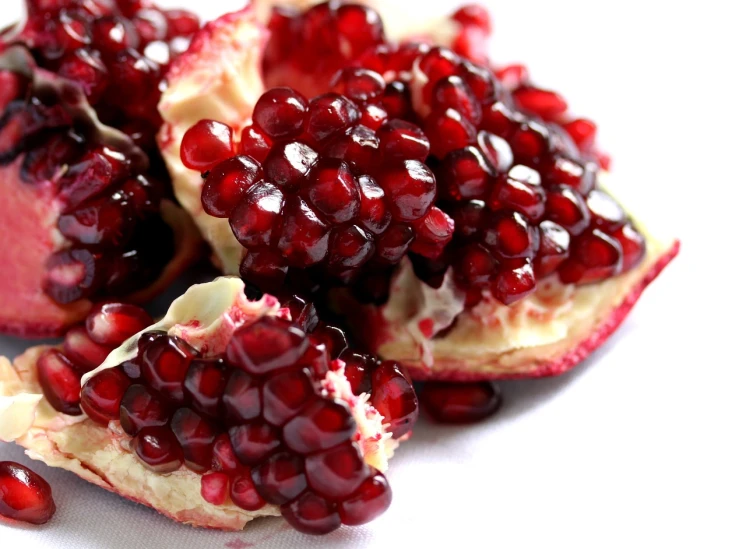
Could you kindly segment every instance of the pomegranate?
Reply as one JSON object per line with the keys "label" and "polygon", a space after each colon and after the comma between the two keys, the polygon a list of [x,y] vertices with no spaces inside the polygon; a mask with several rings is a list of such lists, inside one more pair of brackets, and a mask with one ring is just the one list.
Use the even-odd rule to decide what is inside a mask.
{"label": "pomegranate", "polygon": [[51,487],[41,476],[22,465],[4,460],[0,465],[0,516],[10,519],[36,524],[43,524],[49,521],[55,513],[56,509],[52,496]]}
{"label": "pomegranate", "polygon": [[[160,12],[146,1],[90,2],[79,0],[52,3],[28,0],[25,21],[0,33],[0,79],[3,89],[0,104],[0,183],[5,198],[0,211],[7,224],[0,245],[7,258],[0,271],[5,283],[1,289],[0,331],[25,336],[56,336],[86,315],[92,302],[111,295],[144,301],[165,287],[194,257],[197,237],[184,213],[166,200],[171,190],[153,137],[162,123],[156,107],[160,94],[159,84],[172,53],[183,48],[199,22],[184,12]],[[165,47],[159,63],[150,58]]]}
{"label": "pomegranate", "polygon": [[[209,24],[170,71],[160,109],[166,124],[159,141],[179,198],[211,244],[219,267],[269,291],[280,281],[319,292],[316,299],[333,301],[349,318],[366,319],[351,326],[376,354],[406,366],[415,378],[462,380],[552,375],[568,370],[601,344],[619,324],[643,290],[679,251],[675,240],[657,240],[634,221],[604,187],[606,161],[595,145],[595,124],[572,116],[562,96],[533,84],[523,66],[492,67],[482,52],[490,26],[484,10],[464,8],[451,17],[440,33],[428,28],[407,33],[393,19],[365,4],[320,3],[306,9],[260,3]],[[394,221],[379,235],[362,221],[370,218],[360,199],[369,180],[382,189],[382,217]],[[425,165],[424,178],[398,171],[402,161]],[[327,106],[324,121],[313,113],[319,103]],[[362,20],[353,36],[347,24]],[[430,173],[435,177],[435,194],[430,193]]]}
{"label": "pomegranate", "polygon": [[[163,320],[155,323],[137,306],[109,303],[95,307],[79,330],[74,331],[75,345],[31,348],[13,364],[0,360],[0,439],[15,441],[49,464],[65,468],[103,487],[150,506],[179,521],[213,528],[238,529],[257,516],[280,515],[302,532],[322,534],[341,526],[367,523],[386,510],[391,500],[391,490],[383,474],[398,442],[408,438],[419,408],[413,387],[397,364],[353,353],[340,329],[319,322],[311,304],[298,308],[301,298],[290,298],[283,303],[268,294],[253,302],[246,299],[244,285],[238,278],[220,278],[213,282],[194,286],[172,304]],[[111,351],[93,370],[89,365],[99,351],[94,345],[80,343],[84,338]],[[351,378],[367,380],[352,387],[346,375],[349,369]],[[74,347],[81,354],[72,356],[67,350]]]}
{"label": "pomegranate", "polygon": [[496,413],[502,404],[502,397],[498,387],[492,383],[488,382],[454,383],[442,382],[429,382],[424,384],[419,396],[423,407],[434,420],[441,423],[453,423],[457,424],[478,422]]}

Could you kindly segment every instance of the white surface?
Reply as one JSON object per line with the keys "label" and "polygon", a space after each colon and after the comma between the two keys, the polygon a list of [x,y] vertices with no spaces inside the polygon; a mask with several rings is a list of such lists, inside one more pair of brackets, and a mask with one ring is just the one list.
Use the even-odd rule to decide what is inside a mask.
{"label": "white surface", "polygon": [[[683,240],[683,253],[645,295],[620,331],[590,360],[571,373],[556,379],[505,383],[506,406],[493,420],[467,429],[417,424],[414,439],[399,451],[389,474],[396,499],[387,514],[367,527],[340,530],[324,538],[301,536],[276,519],[258,522],[239,535],[199,531],[173,523],[147,509],[100,490],[70,475],[30,461],[15,446],[0,446],[0,458],[29,463],[52,483],[59,512],[47,527],[22,529],[0,525],[0,548],[158,548],[417,547],[563,547],[584,548],[617,547],[746,547],[746,456],[744,437],[746,362],[741,351],[744,326],[743,264],[744,150],[746,146],[743,55],[746,45],[736,2],[586,2],[567,0],[495,3],[495,59],[526,61],[539,82],[563,91],[577,111],[599,122],[602,144],[613,153],[616,184],[655,214],[656,221]],[[205,5],[213,15],[242,4],[241,0],[182,1],[181,5]],[[20,0],[4,0],[0,20],[10,20],[19,10]],[[13,355],[23,344],[0,338],[0,352]],[[417,2],[429,10],[444,2]]]}

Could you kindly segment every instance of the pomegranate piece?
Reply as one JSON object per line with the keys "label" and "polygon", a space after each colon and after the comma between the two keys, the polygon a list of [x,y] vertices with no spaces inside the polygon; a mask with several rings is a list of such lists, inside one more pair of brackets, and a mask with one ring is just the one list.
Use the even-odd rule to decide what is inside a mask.
{"label": "pomegranate piece", "polygon": [[47,523],[53,516],[56,510],[50,485],[39,475],[20,464],[4,460],[0,465],[0,515],[10,519],[39,525]]}
{"label": "pomegranate piece", "polygon": [[497,386],[489,382],[473,383],[456,383],[430,382],[425,384],[419,396],[423,407],[431,417],[440,423],[450,423],[461,424],[478,422],[496,413],[502,404],[502,398]]}
{"label": "pomegranate piece", "polygon": [[[147,20],[155,27],[165,16],[157,9],[132,10],[115,2],[96,4],[82,0],[61,3],[27,3],[27,18],[0,38],[0,70],[10,82],[0,106],[0,185],[3,191],[3,218],[16,219],[0,240],[0,249],[17,258],[0,269],[3,278],[9,281],[0,292],[5,307],[0,316],[0,331],[27,336],[58,336],[86,315],[93,302],[116,296],[144,300],[177,275],[187,257],[175,258],[176,248],[195,245],[192,239],[182,241],[174,231],[182,228],[186,214],[169,212],[168,224],[161,219],[163,198],[167,194],[154,137],[162,122],[156,107],[161,94],[159,83],[170,60],[168,40],[187,39],[190,35],[168,34],[140,36],[136,20]],[[156,63],[144,53],[152,44],[167,51],[163,64]]]}

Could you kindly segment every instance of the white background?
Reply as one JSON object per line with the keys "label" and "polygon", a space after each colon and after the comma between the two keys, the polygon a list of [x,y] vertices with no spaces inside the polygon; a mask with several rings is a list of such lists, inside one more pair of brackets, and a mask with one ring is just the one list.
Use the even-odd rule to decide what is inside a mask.
{"label": "white background", "polygon": [[[0,525],[0,547],[142,548],[429,547],[625,547],[746,547],[746,484],[745,419],[744,299],[746,120],[744,13],[736,13],[735,1],[613,2],[494,1],[494,59],[528,63],[537,82],[564,92],[576,112],[599,122],[601,143],[614,157],[615,189],[635,202],[657,226],[683,240],[681,255],[649,290],[624,325],[599,353],[568,375],[548,380],[503,383],[506,405],[494,419],[470,428],[451,428],[419,422],[413,440],[398,451],[389,475],[396,499],[387,514],[366,528],[342,529],[322,539],[302,536],[275,519],[259,521],[240,534],[199,531],[170,522],[152,511],[95,488],[71,475],[29,461],[15,446],[0,446],[0,458],[30,463],[52,483],[59,512],[47,527],[22,529]],[[207,16],[240,6],[243,0],[180,1]],[[3,0],[0,16],[3,24],[20,14],[20,0]],[[414,13],[452,7],[452,2],[413,2]],[[11,356],[24,344],[0,338],[0,351]]]}

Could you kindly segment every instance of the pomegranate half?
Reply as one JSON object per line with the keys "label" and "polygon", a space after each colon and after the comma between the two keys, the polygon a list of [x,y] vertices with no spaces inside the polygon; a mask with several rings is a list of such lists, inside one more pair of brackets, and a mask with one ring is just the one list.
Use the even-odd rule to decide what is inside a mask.
{"label": "pomegranate half", "polygon": [[[161,290],[197,256],[199,238],[188,217],[169,200],[169,181],[153,138],[161,122],[156,107],[160,94],[159,83],[172,55],[182,48],[200,22],[186,12],[162,12],[146,1],[92,2],[43,2],[27,0],[24,21],[0,32],[0,188],[4,197],[0,209],[5,229],[0,236],[0,245],[4,258],[0,271],[4,283],[0,289],[0,332],[29,337],[59,335],[88,312],[93,301],[109,297],[146,300]],[[159,63],[147,56],[160,48]]]}
{"label": "pomegranate half", "polygon": [[[109,304],[97,307],[62,348],[43,346],[31,348],[12,363],[0,358],[0,440],[13,441],[27,449],[28,456],[68,470],[101,487],[147,505],[180,522],[210,528],[238,530],[255,517],[281,515],[302,532],[321,534],[343,525],[357,525],[371,520],[387,509],[392,493],[383,473],[399,441],[408,437],[418,409],[413,388],[397,365],[350,352],[341,331],[319,322],[311,307],[300,307],[297,299],[284,306],[270,294],[251,302],[244,296],[244,285],[238,278],[220,278],[210,283],[195,285],[173,303],[163,319],[149,326],[147,314],[132,305]],[[122,343],[97,366],[90,366],[99,348],[109,349],[116,342]]]}
{"label": "pomegranate half", "polygon": [[[483,9],[463,8],[450,19],[412,31],[406,29],[406,19],[355,4],[287,1],[273,11],[271,2],[260,2],[208,24],[172,68],[160,106],[165,123],[159,142],[174,182],[176,197],[195,219],[225,273],[240,274],[260,287],[298,270],[316,276],[310,287],[336,277],[349,287],[323,296],[355,323],[350,327],[374,354],[403,363],[417,379],[470,380],[544,376],[562,373],[582,360],[615,330],[644,290],[678,252],[678,242],[646,232],[605,190],[607,159],[595,151],[593,123],[567,117],[567,104],[558,95],[531,85],[522,66],[496,70],[497,82],[482,65],[489,22]],[[427,167],[395,176],[375,172],[395,221],[379,236],[367,221],[328,233],[321,218],[336,223],[341,209],[327,211],[311,196],[299,201],[292,193],[296,174],[318,184],[330,156],[338,180],[344,179],[338,159],[358,168],[367,142],[410,159],[427,157]],[[310,97],[333,90],[355,99],[359,113],[351,118],[336,106],[328,110],[365,126],[344,126],[349,140],[327,144],[315,132],[313,109],[329,96]],[[268,250],[258,247],[268,233],[256,224],[258,218],[276,224]],[[347,34],[346,22],[356,16],[360,22],[357,35]],[[384,155],[364,175],[397,161]],[[269,196],[277,205],[261,211],[257,201]],[[307,176],[321,146],[326,155]],[[364,196],[363,174],[352,169]],[[386,122],[393,112],[408,122]],[[402,37],[426,42],[396,44]],[[189,150],[199,150],[206,158],[190,157]],[[291,85],[297,92],[268,86]]]}

